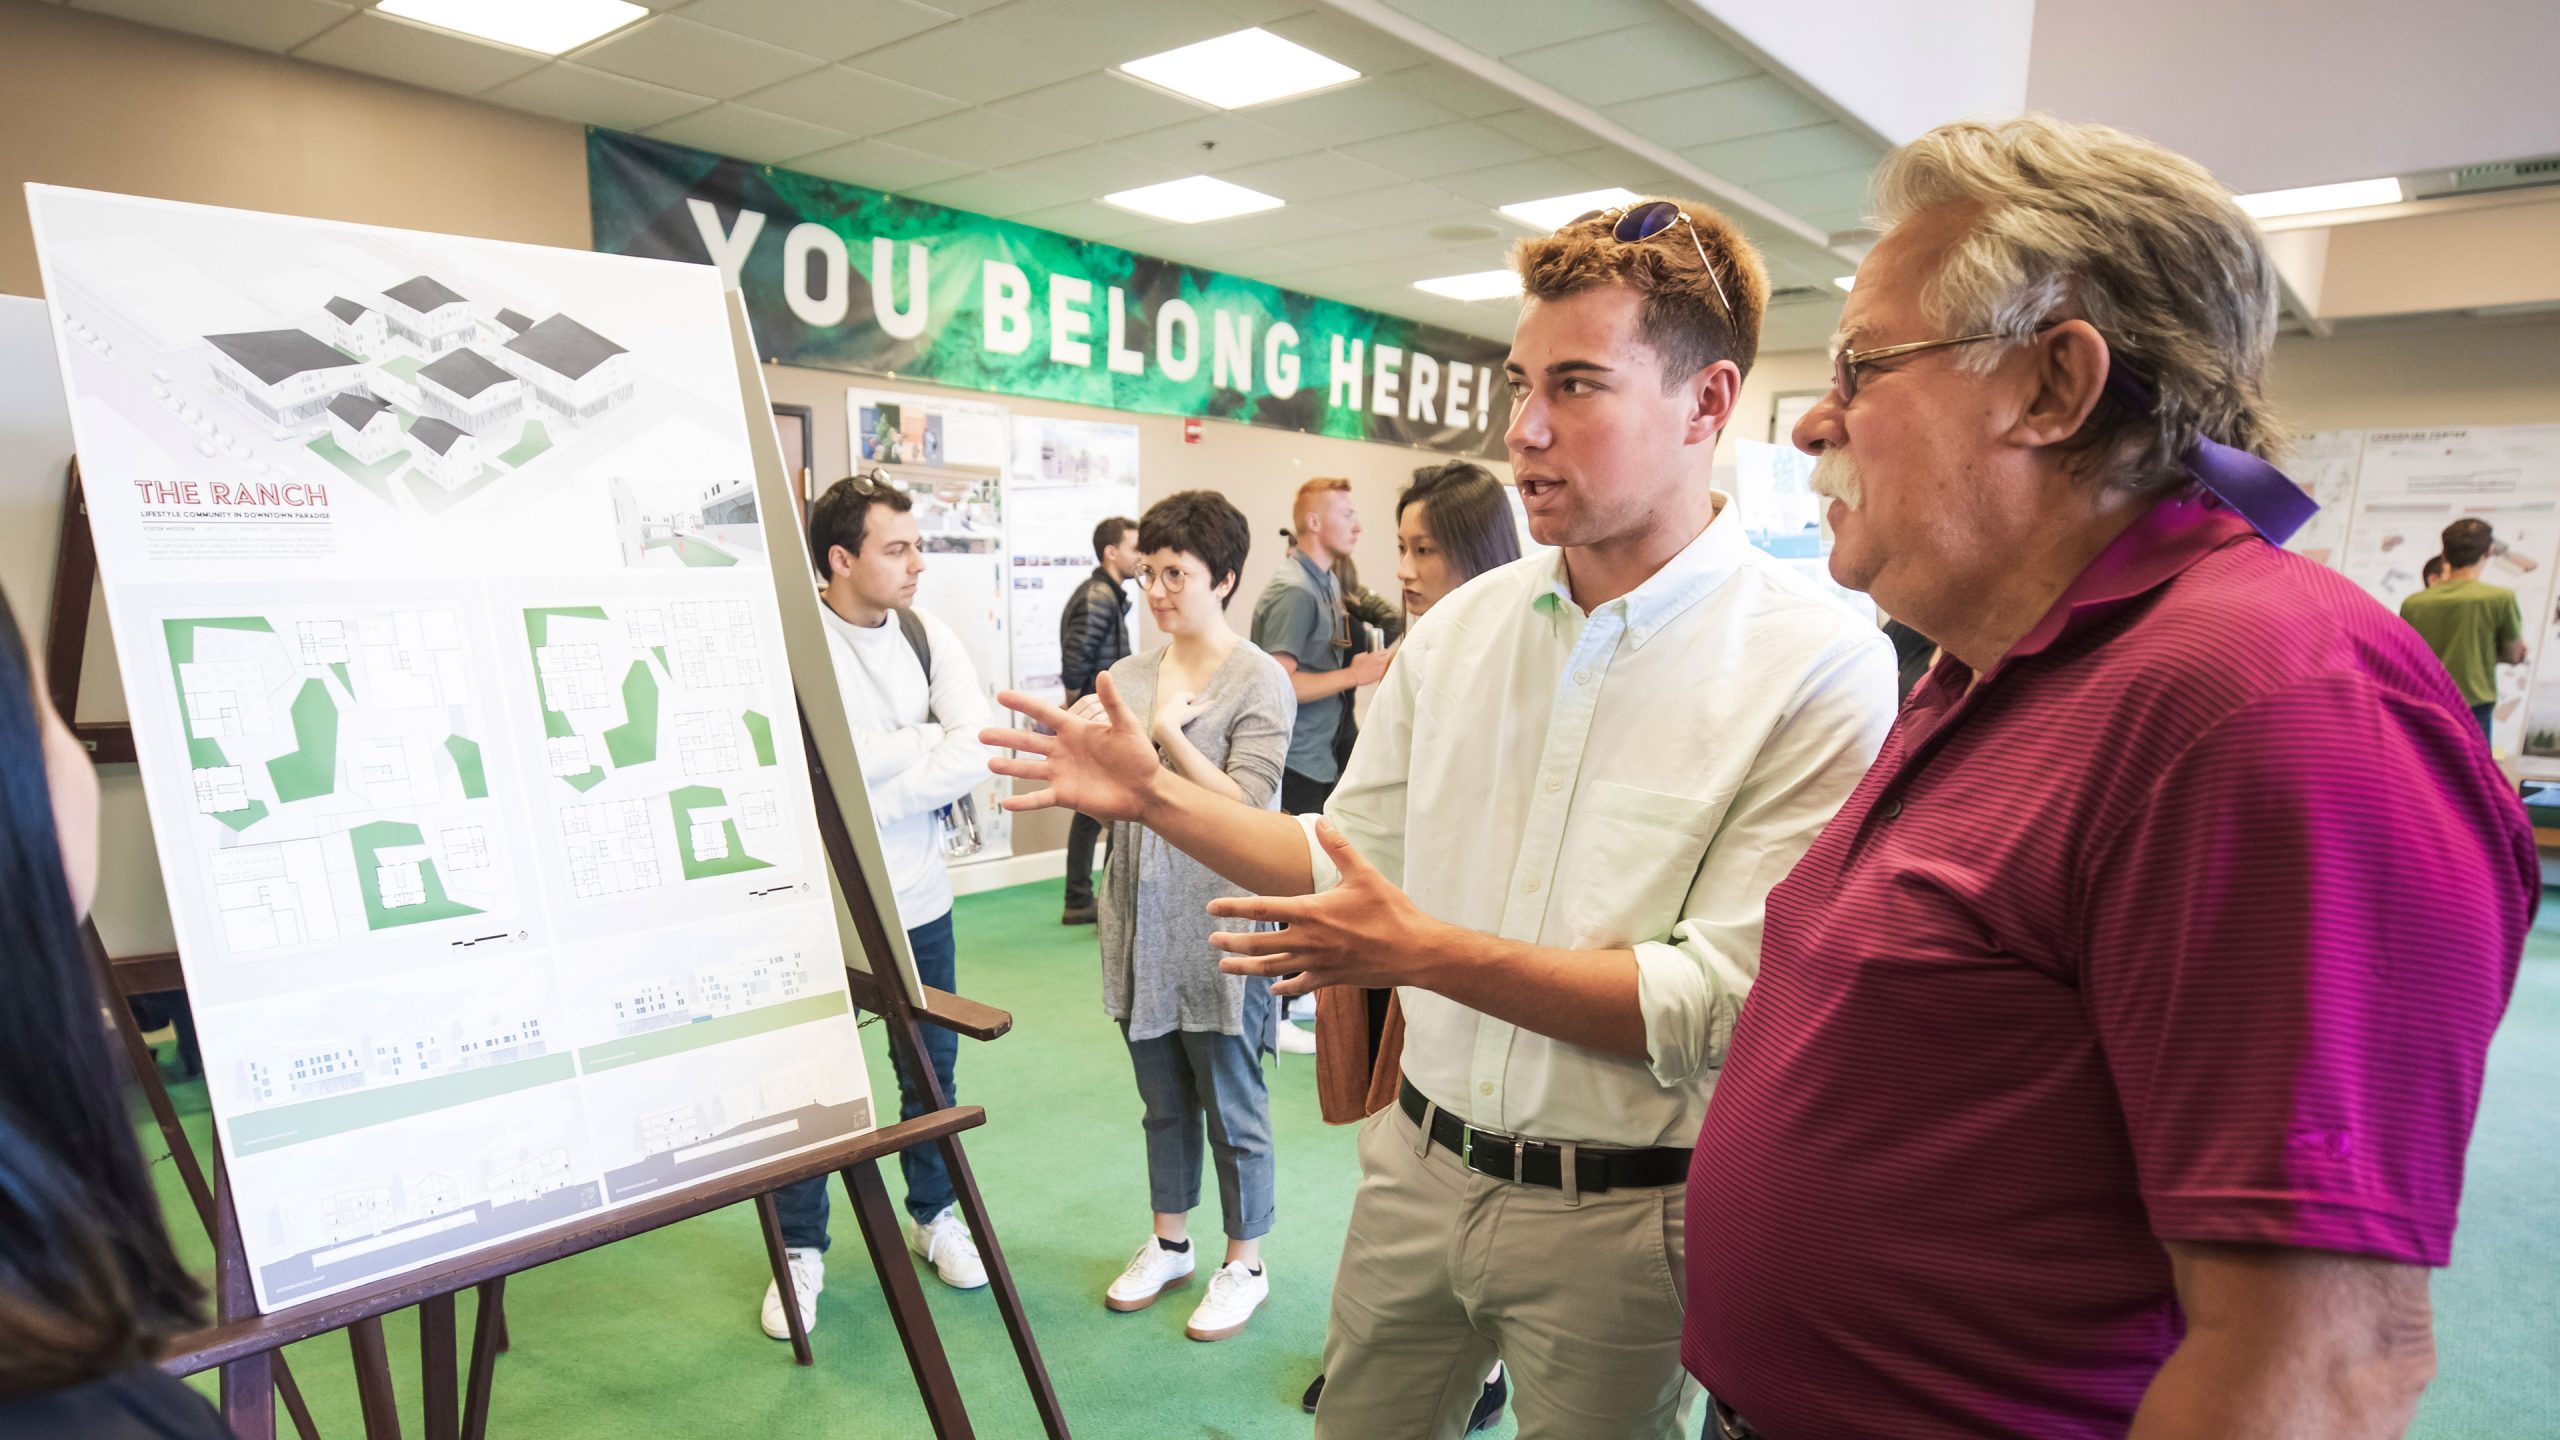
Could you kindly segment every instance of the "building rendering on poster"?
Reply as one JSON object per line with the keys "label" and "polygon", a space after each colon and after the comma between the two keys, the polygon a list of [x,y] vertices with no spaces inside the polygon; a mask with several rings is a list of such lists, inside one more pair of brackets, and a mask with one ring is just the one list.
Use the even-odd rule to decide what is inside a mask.
{"label": "building rendering on poster", "polygon": [[754,464],[727,309],[716,273],[693,267],[31,187],[32,216],[141,771],[256,1295],[265,1309],[313,1299],[872,1128],[874,1109],[854,1030],[771,571],[755,521]]}
{"label": "building rendering on poster", "polygon": [[1139,516],[1139,431],[1133,424],[1016,416],[1008,481],[1014,688],[1052,700],[1063,697],[1059,627],[1066,601],[1094,570],[1093,532],[1106,518]]}

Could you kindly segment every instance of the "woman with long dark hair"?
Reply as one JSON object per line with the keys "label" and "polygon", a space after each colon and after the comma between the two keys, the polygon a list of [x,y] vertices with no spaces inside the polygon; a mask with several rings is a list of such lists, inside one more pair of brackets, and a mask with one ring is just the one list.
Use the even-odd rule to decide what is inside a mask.
{"label": "woman with long dark hair", "polygon": [[86,753],[54,709],[0,596],[0,1436],[220,1438],[226,1430],[205,1400],[151,1366],[171,1337],[198,1324],[201,1289],[173,1252],[128,1115],[121,1073],[78,933],[98,877],[98,786]]}

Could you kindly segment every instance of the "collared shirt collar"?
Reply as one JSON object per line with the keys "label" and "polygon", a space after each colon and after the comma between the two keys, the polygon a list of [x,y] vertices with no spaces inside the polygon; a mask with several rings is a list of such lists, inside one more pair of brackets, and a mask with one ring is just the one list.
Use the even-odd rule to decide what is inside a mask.
{"label": "collared shirt collar", "polygon": [[2048,648],[2179,575],[2212,552],[2257,535],[2247,520],[2192,484],[2160,499],[2092,560],[2039,622],[2000,660],[1999,668]]}
{"label": "collared shirt collar", "polygon": [[[1716,588],[1739,567],[1748,543],[1727,494],[1711,491],[1715,509],[1709,523],[1685,547],[1635,589],[1607,604],[1623,606],[1628,640],[1638,647]],[[1551,615],[1576,607],[1570,591],[1564,552],[1559,548],[1552,559],[1549,583],[1531,592],[1531,606]]]}
{"label": "collared shirt collar", "polygon": [[1302,548],[1291,551],[1292,556],[1318,588],[1320,593],[1326,592],[1336,579],[1330,570],[1315,565]]}

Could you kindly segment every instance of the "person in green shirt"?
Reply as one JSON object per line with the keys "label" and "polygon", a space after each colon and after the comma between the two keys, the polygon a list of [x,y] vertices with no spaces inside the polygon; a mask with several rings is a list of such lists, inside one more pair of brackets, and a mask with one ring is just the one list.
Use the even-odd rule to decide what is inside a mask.
{"label": "person in green shirt", "polygon": [[2522,663],[2526,655],[2518,601],[2512,591],[2483,582],[2478,578],[2493,546],[2492,528],[2485,520],[2469,517],[2452,522],[2442,533],[2442,558],[2447,566],[2442,580],[2402,601],[2400,616],[2414,627],[2446,667],[2488,738],[2497,694],[2496,665]]}

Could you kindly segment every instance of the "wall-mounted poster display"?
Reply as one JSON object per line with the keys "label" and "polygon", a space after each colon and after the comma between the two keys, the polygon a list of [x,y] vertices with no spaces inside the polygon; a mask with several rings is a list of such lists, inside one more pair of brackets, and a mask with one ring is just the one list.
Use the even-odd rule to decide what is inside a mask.
{"label": "wall-mounted poster display", "polygon": [[764,399],[742,396],[728,308],[716,276],[697,267],[35,187],[29,203],[134,740],[253,1288],[263,1310],[334,1294],[862,1132],[875,1121],[850,1004],[754,480]]}
{"label": "wall-mounted poster display", "polygon": [[2305,436],[2285,459],[2286,474],[2315,500],[2320,508],[2285,544],[2287,549],[2326,565],[2340,565],[2353,514],[2365,434],[2357,431],[2327,431]]}
{"label": "wall-mounted poster display", "polygon": [[1859,613],[1873,618],[1876,606],[1865,594],[1838,585],[1831,577],[1827,559],[1832,543],[1825,515],[1827,503],[1810,489],[1815,458],[1789,447],[1737,439],[1734,504],[1750,542],[1830,592]]}
{"label": "wall-mounted poster display", "polygon": [[1014,688],[1050,699],[1062,697],[1059,625],[1066,600],[1096,567],[1092,538],[1096,527],[1113,516],[1136,518],[1139,512],[1139,431],[1135,425],[1016,416],[1009,487]]}
{"label": "wall-mounted poster display", "polygon": [[[970,399],[853,389],[845,397],[852,451],[859,466],[880,468],[912,496],[926,562],[915,602],[958,633],[993,707],[993,694],[1012,683],[1005,476],[1012,437],[1009,411],[1000,406]],[[944,853],[953,864],[999,858],[1010,854],[1011,817],[997,803],[1012,782],[994,777],[944,814]]]}
{"label": "wall-mounted poster display", "polygon": [[[2401,600],[2420,587],[2424,562],[2438,552],[2442,529],[2457,518],[2476,517],[2490,522],[2497,541],[2481,579],[2516,592],[2530,638],[2537,636],[2550,613],[2554,572],[2560,569],[2560,426],[2524,426],[2365,431],[2355,491],[2355,512],[2341,569],[2396,614]],[[2524,746],[2528,667],[2502,667],[2494,730],[2497,753],[2513,756]],[[2528,664],[2548,664],[2546,655],[2528,655]]]}

